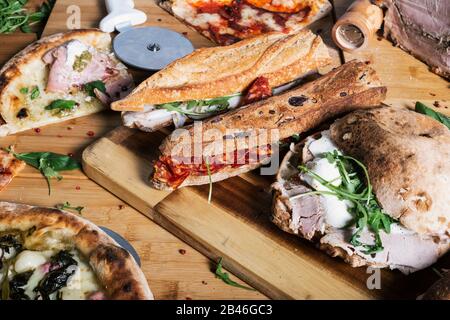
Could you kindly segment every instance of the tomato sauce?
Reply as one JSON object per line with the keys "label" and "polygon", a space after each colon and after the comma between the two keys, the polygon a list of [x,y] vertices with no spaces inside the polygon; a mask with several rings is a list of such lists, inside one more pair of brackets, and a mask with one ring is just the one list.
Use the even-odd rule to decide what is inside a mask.
{"label": "tomato sauce", "polygon": [[204,176],[208,175],[208,166],[210,174],[213,174],[227,167],[230,168],[237,168],[250,163],[250,160],[254,161],[257,159],[261,161],[271,156],[272,152],[271,145],[269,145],[256,149],[251,152],[247,149],[242,152],[235,150],[232,154],[228,155],[233,157],[233,163],[228,163],[226,152],[221,159],[210,158],[213,160],[208,165],[203,158],[201,163],[196,163],[194,158],[192,156],[190,163],[186,163],[175,161],[169,156],[161,156],[154,166],[154,174],[153,179],[157,181],[165,183],[169,186],[175,188],[179,186],[190,176]]}

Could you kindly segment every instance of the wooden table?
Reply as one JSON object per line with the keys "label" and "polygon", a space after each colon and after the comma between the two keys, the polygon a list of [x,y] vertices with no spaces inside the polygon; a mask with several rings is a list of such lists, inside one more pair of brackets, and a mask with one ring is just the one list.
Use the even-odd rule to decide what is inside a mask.
{"label": "wooden table", "polygon": [[[211,271],[212,265],[208,259],[90,180],[81,172],[70,172],[64,175],[64,179],[60,182],[52,181],[53,191],[51,196],[47,196],[47,184],[38,172],[28,167],[0,196],[0,200],[6,200],[38,205],[52,206],[68,201],[73,205],[86,207],[83,215],[98,225],[105,226],[119,233],[129,240],[141,256],[143,270],[154,292],[157,299],[242,299],[265,298],[261,293],[230,287],[217,279]],[[448,85],[446,81],[428,72],[426,67],[422,63],[392,47],[386,40],[376,45],[377,52],[363,52],[359,57],[374,62],[377,71],[383,81],[389,88],[388,104],[410,104],[417,99],[430,103],[439,97],[444,107],[443,112],[449,113],[448,104],[450,100]],[[117,113],[104,112],[97,115],[73,120],[57,125],[45,127],[38,133],[32,130],[18,135],[0,139],[0,147],[16,144],[18,152],[35,151],[49,151],[68,154],[72,153],[79,159],[84,148],[98,138],[120,125],[120,118]],[[44,32],[46,35],[66,30],[67,10],[70,5],[78,5],[83,8],[81,12],[81,27],[96,27],[101,17],[105,14],[104,0],[58,0]],[[169,26],[174,30],[187,33],[188,38],[204,45],[212,45],[205,38],[178,23],[173,29],[175,19],[150,3],[154,0],[135,0],[139,8],[152,6],[148,24],[153,25]],[[8,46],[0,45],[0,63],[6,60],[9,56],[34,39],[28,35],[0,36],[0,42],[7,42]],[[345,10],[351,0],[334,0],[338,14]],[[343,60],[349,60],[353,57],[347,54],[342,56]],[[402,55],[401,64],[396,61],[397,55]],[[94,131],[94,138],[88,135],[88,131]]]}
{"label": "wooden table", "polygon": [[[14,201],[33,205],[52,206],[67,201],[76,206],[84,206],[83,216],[98,225],[107,227],[119,233],[133,245],[141,257],[142,268],[157,299],[261,299],[266,297],[255,291],[244,290],[229,286],[215,278],[210,260],[205,257],[90,180],[80,171],[66,173],[62,181],[52,180],[52,194],[48,197],[48,189],[44,178],[33,168],[27,167],[0,196],[0,201]],[[18,152],[37,151],[48,151],[66,154],[73,153],[76,158],[80,159],[83,149],[97,138],[120,125],[119,113],[105,112],[97,115],[77,119],[60,124],[41,128],[40,134],[33,130],[0,139],[0,146],[5,147],[15,144]],[[36,35],[19,33],[11,35],[0,35],[0,65],[22,48],[36,39]],[[61,19],[66,20],[66,1],[58,1],[47,26],[54,26],[53,20]],[[82,11],[83,26],[97,26],[99,17],[99,11],[91,10],[87,12]],[[103,1],[68,1],[75,4],[88,3],[99,10],[104,10]],[[43,34],[49,34],[61,31],[54,28],[47,28]],[[88,131],[94,131],[95,137],[88,136]],[[236,277],[232,276],[237,282],[241,282]]]}

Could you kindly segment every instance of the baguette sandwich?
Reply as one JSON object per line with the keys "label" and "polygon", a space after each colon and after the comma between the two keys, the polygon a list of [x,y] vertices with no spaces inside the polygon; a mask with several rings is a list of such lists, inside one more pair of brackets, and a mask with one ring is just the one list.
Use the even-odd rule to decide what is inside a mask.
{"label": "baguette sandwich", "polygon": [[203,119],[248,103],[263,99],[286,90],[296,85],[301,78],[331,64],[331,59],[326,46],[320,37],[306,29],[291,36],[283,33],[270,33],[240,42],[229,46],[198,49],[191,54],[174,62],[162,70],[153,75],[137,87],[128,97],[112,104],[112,110],[123,111],[123,121],[125,126],[139,129],[150,132],[172,124],[179,128],[189,119]]}
{"label": "baguette sandwich", "polygon": [[397,269],[407,274],[430,266],[450,248],[450,198],[447,193],[450,188],[450,132],[444,125],[429,117],[409,110],[391,107],[382,107],[369,110],[358,110],[334,122],[329,129],[311,136],[294,146],[284,159],[273,187],[274,195],[272,221],[283,230],[314,242],[331,256],[342,258],[353,267],[364,266]]}
{"label": "baguette sandwich", "polygon": [[24,49],[7,62],[0,71],[0,136],[4,136],[29,129],[51,124],[94,113],[107,108],[111,101],[122,98],[129,93],[134,86],[132,77],[128,72],[125,66],[116,59],[111,50],[111,36],[96,29],[81,29],[57,34],[43,38]]}
{"label": "baguette sandwich", "polygon": [[[297,133],[309,130],[329,119],[358,108],[376,107],[385,98],[386,88],[382,86],[374,70],[362,62],[352,61],[337,68],[320,78],[288,92],[251,104],[182,129],[176,130],[164,140],[160,147],[161,155],[159,160],[155,163],[151,181],[153,186],[158,189],[172,190],[184,186],[205,184],[226,179],[249,171],[269,162],[280,140],[288,138]],[[200,124],[202,132],[197,131]]]}

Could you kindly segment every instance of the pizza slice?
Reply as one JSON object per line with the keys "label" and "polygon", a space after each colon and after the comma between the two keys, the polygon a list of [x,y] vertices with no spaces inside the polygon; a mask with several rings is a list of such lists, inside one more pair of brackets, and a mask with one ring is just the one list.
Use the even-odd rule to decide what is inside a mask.
{"label": "pizza slice", "polygon": [[328,14],[332,7],[328,0],[157,0],[159,5],[184,23],[193,28],[214,42],[223,45],[229,45],[242,39],[249,38],[264,33],[275,31],[289,33],[296,32]]}
{"label": "pizza slice", "polygon": [[24,169],[26,165],[25,162],[17,159],[11,154],[5,151],[0,149],[0,192],[12,181],[12,179],[16,176]]}
{"label": "pizza slice", "polygon": [[74,214],[56,209],[36,207],[4,202],[0,202],[0,300],[113,300],[143,300],[154,299],[142,272],[131,255],[98,227],[92,223]]}

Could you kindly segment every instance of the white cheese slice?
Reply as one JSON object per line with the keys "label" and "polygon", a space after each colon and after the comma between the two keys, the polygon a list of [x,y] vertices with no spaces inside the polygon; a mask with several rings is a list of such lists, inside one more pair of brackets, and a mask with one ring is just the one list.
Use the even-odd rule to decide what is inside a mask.
{"label": "white cheese slice", "polygon": [[[330,137],[330,132],[328,130],[321,132],[321,138],[313,141],[307,146],[314,159],[305,164],[312,172],[329,182],[335,186],[339,186],[342,182],[338,168],[335,163],[331,163],[323,156],[327,152],[337,151],[341,153]],[[353,219],[353,215],[349,212],[353,204],[347,200],[341,200],[333,195],[327,195],[323,194],[320,199],[325,215],[325,222],[329,225],[336,228],[341,228],[346,227]],[[300,177],[314,189],[320,191],[331,191],[328,187],[324,185],[311,174],[305,173]]]}
{"label": "white cheese slice", "polygon": [[74,258],[78,263],[75,274],[68,280],[67,286],[61,289],[62,297],[63,300],[85,300],[91,293],[96,292],[100,290],[98,283],[94,274],[90,266],[80,259],[79,256],[74,254]]}
{"label": "white cheese slice", "polygon": [[48,253],[35,251],[25,250],[20,253],[17,257],[15,262],[14,267],[16,273],[21,273],[33,270],[46,263],[49,257]]}

